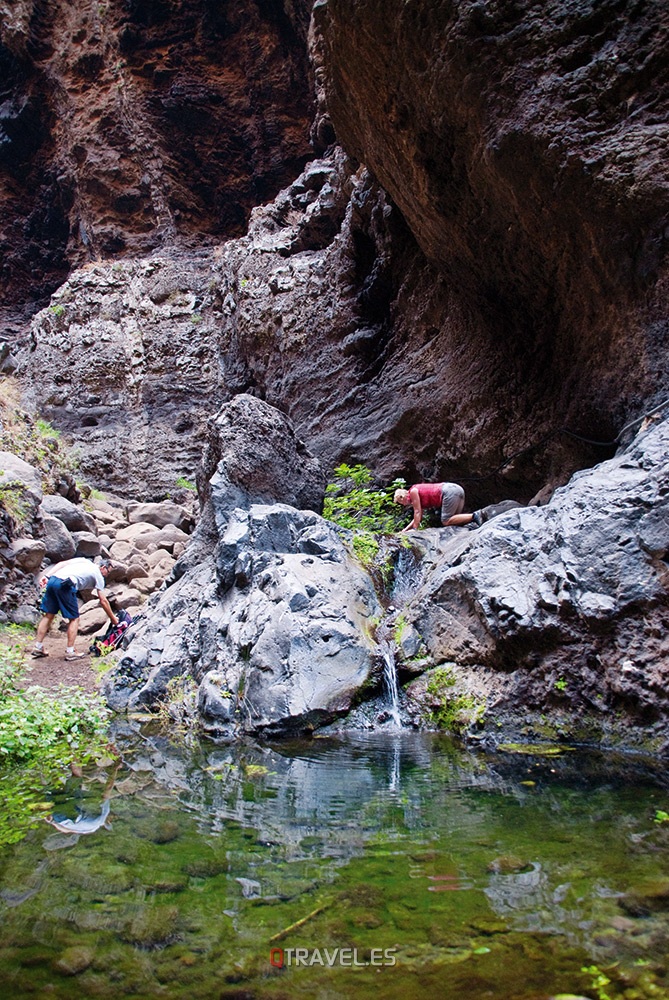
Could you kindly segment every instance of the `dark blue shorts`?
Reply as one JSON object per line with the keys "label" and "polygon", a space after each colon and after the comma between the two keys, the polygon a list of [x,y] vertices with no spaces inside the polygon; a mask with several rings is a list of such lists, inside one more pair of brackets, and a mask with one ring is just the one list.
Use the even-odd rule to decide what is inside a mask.
{"label": "dark blue shorts", "polygon": [[51,576],[47,581],[46,590],[41,603],[41,611],[47,614],[56,614],[59,610],[63,616],[71,620],[79,617],[79,611],[76,588],[70,579],[63,580],[55,576]]}

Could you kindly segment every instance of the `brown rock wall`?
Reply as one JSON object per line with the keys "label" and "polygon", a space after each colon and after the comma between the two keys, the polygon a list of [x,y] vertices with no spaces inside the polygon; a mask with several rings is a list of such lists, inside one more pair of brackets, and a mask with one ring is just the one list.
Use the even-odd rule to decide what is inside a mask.
{"label": "brown rock wall", "polygon": [[[616,0],[539,4],[526,0],[478,3],[365,0],[352,6],[341,0],[322,0],[315,5],[322,112],[329,114],[343,147],[366,163],[400,208],[419,245],[470,318],[466,335],[474,344],[495,396],[500,362],[507,382],[507,403],[495,408],[516,439],[518,422],[590,429],[592,437],[607,438],[648,399],[657,399],[669,384],[666,356],[666,312],[659,289],[665,286],[669,177],[663,152],[668,128],[669,70],[666,57],[669,17],[663,3]],[[445,309],[436,325],[443,341],[451,317]]]}
{"label": "brown rock wall", "polygon": [[0,200],[2,269],[0,305],[29,303],[55,288],[74,265],[102,257],[135,254],[196,237],[242,233],[251,207],[267,199],[297,174],[311,152],[307,137],[311,114],[306,47],[308,4],[302,0],[261,4],[240,0],[222,6],[203,0],[156,3],[134,0],[0,3]]}

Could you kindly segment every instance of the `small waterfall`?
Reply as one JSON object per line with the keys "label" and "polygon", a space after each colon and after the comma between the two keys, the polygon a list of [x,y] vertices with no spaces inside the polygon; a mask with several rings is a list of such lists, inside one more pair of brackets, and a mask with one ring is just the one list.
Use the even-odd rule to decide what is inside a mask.
{"label": "small waterfall", "polygon": [[417,590],[421,579],[420,556],[411,548],[394,539],[386,539],[380,555],[385,560],[392,559],[393,570],[392,585],[389,589],[388,596],[392,602],[387,608],[384,618],[376,629],[376,639],[384,667],[383,678],[388,713],[393,724],[398,728],[402,727],[400,708],[400,696],[397,676],[395,627],[399,613]]}
{"label": "small waterfall", "polygon": [[395,657],[395,643],[388,624],[384,623],[377,631],[377,640],[384,664],[384,683],[388,705],[388,711],[395,726],[402,727],[399,708],[399,693]]}

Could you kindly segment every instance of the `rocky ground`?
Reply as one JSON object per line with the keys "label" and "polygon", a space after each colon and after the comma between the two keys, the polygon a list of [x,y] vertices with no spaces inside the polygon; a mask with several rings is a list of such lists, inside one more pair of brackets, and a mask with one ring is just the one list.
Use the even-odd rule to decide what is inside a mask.
{"label": "rocky ground", "polygon": [[[134,617],[140,616],[147,597],[161,587],[185,549],[196,519],[192,503],[187,507],[167,500],[161,504],[141,504],[114,497],[91,496],[76,503],[57,493],[42,493],[42,472],[11,453],[0,452],[0,496],[13,498],[14,518],[5,510],[3,521],[4,535],[0,549],[0,575],[3,587],[2,621],[33,625],[40,619],[38,578],[59,561],[81,556],[95,560],[101,557],[113,559],[113,568],[107,579],[106,593],[114,611],[126,610]],[[33,661],[28,655],[29,671],[25,681],[51,688],[70,683],[92,691],[97,682],[101,660],[87,654],[94,636],[104,634],[110,622],[96,599],[84,594],[80,601],[80,626],[76,649],[86,654],[80,661],[65,661],[65,639],[61,618],[57,618],[45,643],[50,656]],[[33,645],[26,645],[27,655]]]}

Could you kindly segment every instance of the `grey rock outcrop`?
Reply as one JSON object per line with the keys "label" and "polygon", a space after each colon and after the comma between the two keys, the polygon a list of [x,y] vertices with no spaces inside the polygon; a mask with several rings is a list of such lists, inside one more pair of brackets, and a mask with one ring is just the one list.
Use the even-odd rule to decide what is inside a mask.
{"label": "grey rock outcrop", "polygon": [[[630,745],[648,743],[653,736],[669,746],[669,643],[667,628],[669,613],[669,420],[643,431],[628,448],[613,459],[575,475],[568,485],[558,490],[547,506],[511,510],[474,531],[453,538],[436,549],[427,532],[412,538],[425,556],[423,582],[404,612],[421,637],[434,664],[447,664],[462,689],[475,694],[485,703],[488,720],[514,718],[517,732],[522,712],[529,730],[548,716],[548,726],[595,740],[616,729],[616,718],[637,724],[615,738]],[[424,704],[427,675],[409,688],[410,698]]]}
{"label": "grey rock outcrop", "polygon": [[291,422],[281,412],[249,394],[240,394],[227,403],[212,420],[199,479],[201,503],[211,498],[219,527],[231,512],[242,503],[280,501],[299,508],[320,510],[326,483],[324,473],[319,463],[296,436]]}
{"label": "grey rock outcrop", "polygon": [[41,536],[46,549],[46,558],[52,563],[60,562],[74,557],[76,550],[76,544],[71,534],[60,519],[44,512],[42,518],[42,527]]}
{"label": "grey rock outcrop", "polygon": [[372,676],[375,668],[374,645],[369,634],[369,619],[380,611],[371,579],[350,556],[337,530],[312,510],[298,510],[294,505],[321,507],[325,483],[320,467],[296,437],[288,420],[269,405],[244,394],[223,408],[212,423],[201,476],[204,507],[201,522],[164,592],[153,602],[147,622],[139,625],[125,657],[106,680],[105,691],[112,708],[151,706],[166,698],[168,683],[177,676],[198,683],[198,708],[205,728],[221,736],[241,732],[274,732],[314,728],[348,711]]}
{"label": "grey rock outcrop", "polygon": [[96,533],[96,528],[94,518],[80,506],[57,494],[47,494],[42,498],[41,510],[45,513],[59,519],[69,531],[82,532],[82,531]]}
{"label": "grey rock outcrop", "polygon": [[152,706],[167,696],[167,684],[177,676],[198,682],[198,708],[204,729],[216,735],[303,731],[321,726],[348,711],[374,676],[374,645],[369,636],[370,619],[381,611],[369,576],[352,560],[336,530],[316,514],[276,503],[231,511],[215,558],[209,558],[168,588],[151,611],[147,625],[140,625],[126,655],[104,686],[110,705],[116,709]]}

